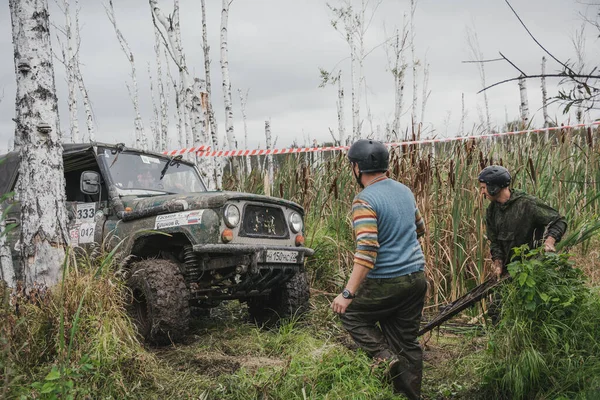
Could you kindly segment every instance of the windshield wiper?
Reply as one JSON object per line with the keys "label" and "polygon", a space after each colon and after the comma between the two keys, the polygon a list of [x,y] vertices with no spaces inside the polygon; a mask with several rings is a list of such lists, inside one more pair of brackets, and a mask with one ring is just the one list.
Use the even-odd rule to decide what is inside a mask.
{"label": "windshield wiper", "polygon": [[181,161],[183,157],[182,155],[178,155],[173,157],[167,161],[164,167],[161,172],[160,179],[161,180],[162,180],[166,173],[169,167],[176,164],[179,167]]}

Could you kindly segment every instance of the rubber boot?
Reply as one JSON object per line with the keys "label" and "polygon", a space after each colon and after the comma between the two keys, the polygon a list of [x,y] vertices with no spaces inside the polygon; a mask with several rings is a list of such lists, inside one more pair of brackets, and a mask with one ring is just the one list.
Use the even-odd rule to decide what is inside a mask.
{"label": "rubber boot", "polygon": [[400,360],[390,365],[390,369],[394,393],[399,394],[404,394],[410,400],[419,400],[421,394],[422,372],[422,367],[417,367],[409,368],[407,364],[402,362]]}

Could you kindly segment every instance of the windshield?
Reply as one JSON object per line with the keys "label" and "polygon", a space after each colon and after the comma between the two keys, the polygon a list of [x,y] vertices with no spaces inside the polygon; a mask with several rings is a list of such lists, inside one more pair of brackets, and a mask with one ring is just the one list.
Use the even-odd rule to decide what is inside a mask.
{"label": "windshield", "polygon": [[127,195],[148,195],[173,194],[195,192],[203,192],[207,190],[202,182],[195,168],[176,159],[122,151],[113,153],[113,149],[105,149],[99,152],[99,158],[104,160],[109,170],[113,183],[119,190],[120,194]]}

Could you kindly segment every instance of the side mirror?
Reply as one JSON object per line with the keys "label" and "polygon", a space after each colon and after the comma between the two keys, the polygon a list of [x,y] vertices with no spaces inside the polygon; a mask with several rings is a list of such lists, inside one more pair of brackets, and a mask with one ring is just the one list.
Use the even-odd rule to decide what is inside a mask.
{"label": "side mirror", "polygon": [[93,171],[85,171],[81,173],[80,184],[80,189],[82,193],[90,195],[94,194],[98,194],[100,191],[100,173]]}

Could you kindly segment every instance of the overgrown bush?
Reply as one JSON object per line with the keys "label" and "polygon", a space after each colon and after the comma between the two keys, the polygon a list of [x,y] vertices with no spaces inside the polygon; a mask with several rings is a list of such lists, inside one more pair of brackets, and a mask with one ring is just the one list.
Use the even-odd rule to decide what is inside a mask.
{"label": "overgrown bush", "polygon": [[515,253],[521,259],[508,265],[508,271],[513,279],[502,288],[502,307],[500,324],[491,331],[486,360],[483,366],[484,389],[508,399],[600,398],[600,299],[599,295],[587,286],[584,274],[570,262],[568,254],[545,253],[540,249],[529,251],[524,246]]}

